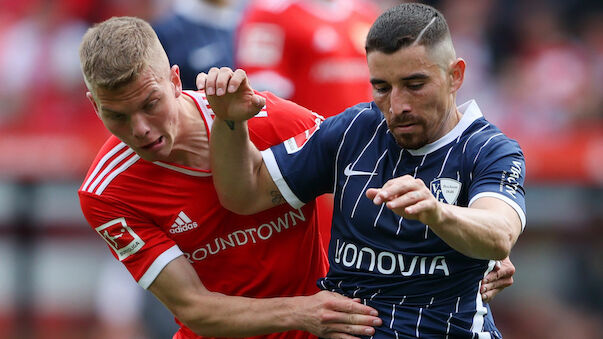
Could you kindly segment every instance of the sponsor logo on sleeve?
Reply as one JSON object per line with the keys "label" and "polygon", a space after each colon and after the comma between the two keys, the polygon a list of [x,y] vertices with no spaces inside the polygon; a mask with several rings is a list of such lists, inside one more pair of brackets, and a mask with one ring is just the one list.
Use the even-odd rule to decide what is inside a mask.
{"label": "sponsor logo on sleeve", "polygon": [[431,181],[430,188],[432,193],[438,201],[447,203],[448,204],[455,205],[458,197],[460,193],[462,184],[458,181],[453,179],[447,178],[438,178]]}
{"label": "sponsor logo on sleeve", "polygon": [[506,193],[514,199],[517,199],[517,190],[519,185],[519,181],[518,181],[522,174],[522,163],[519,161],[513,161],[508,171],[503,171],[501,176],[500,191]]}
{"label": "sponsor logo on sleeve", "polygon": [[126,223],[125,218],[121,217],[110,221],[96,228],[95,229],[107,243],[115,252],[117,255],[119,260],[122,261],[142,248],[145,243]]}

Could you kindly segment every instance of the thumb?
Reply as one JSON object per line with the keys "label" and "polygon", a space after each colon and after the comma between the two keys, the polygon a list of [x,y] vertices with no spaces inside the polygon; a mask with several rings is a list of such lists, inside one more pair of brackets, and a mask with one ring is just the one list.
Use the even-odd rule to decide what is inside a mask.
{"label": "thumb", "polygon": [[252,104],[255,106],[260,108],[264,107],[266,100],[265,98],[259,95],[255,94],[254,93],[252,100]]}

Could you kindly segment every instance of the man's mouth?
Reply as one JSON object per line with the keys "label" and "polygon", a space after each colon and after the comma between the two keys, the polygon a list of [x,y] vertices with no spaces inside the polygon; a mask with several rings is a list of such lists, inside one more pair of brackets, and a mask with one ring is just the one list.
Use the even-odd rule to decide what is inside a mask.
{"label": "man's mouth", "polygon": [[152,142],[140,147],[146,150],[148,150],[161,143],[162,143],[163,139],[163,136],[160,136],[158,139]]}

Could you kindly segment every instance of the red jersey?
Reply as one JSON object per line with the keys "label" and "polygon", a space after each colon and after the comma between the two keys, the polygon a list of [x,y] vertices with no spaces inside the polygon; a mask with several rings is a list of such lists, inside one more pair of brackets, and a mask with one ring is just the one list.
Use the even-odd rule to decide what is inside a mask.
{"label": "red jersey", "polygon": [[284,98],[289,99],[326,117],[337,114],[361,101],[371,101],[371,89],[364,47],[367,33],[379,12],[374,4],[360,0],[255,0],[248,8],[238,33],[236,65],[246,71],[254,88],[269,90]]}
{"label": "red jersey", "polygon": [[[142,159],[127,146],[112,135],[107,141],[98,154],[78,192],[82,209],[89,224],[106,242],[114,256],[123,263],[141,287],[148,288],[163,268],[174,258],[183,255],[187,258],[208,290],[236,296],[261,297],[308,295],[318,292],[316,280],[326,274],[328,263],[320,242],[314,201],[297,210],[285,204],[255,215],[245,216],[234,214],[221,206],[212,182],[211,172],[163,162],[149,162]],[[305,109],[267,93],[260,93],[267,99],[265,109],[249,121],[250,137],[258,149],[264,149],[296,135],[319,123],[320,118]],[[203,94],[199,92],[184,92],[196,102],[209,134],[213,120],[213,114]],[[284,333],[263,336],[260,338],[314,338],[309,334],[298,330]],[[200,338],[183,326],[177,334],[178,338]]]}

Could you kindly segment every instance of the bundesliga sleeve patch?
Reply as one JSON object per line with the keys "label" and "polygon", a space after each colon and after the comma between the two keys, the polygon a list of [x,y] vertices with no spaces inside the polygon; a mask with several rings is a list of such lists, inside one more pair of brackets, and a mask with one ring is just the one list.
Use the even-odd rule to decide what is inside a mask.
{"label": "bundesliga sleeve patch", "polygon": [[286,150],[289,155],[296,152],[303,148],[303,147],[312,136],[319,128],[318,122],[316,125],[305,131],[295,136],[284,141],[284,145]]}
{"label": "bundesliga sleeve patch", "polygon": [[117,255],[119,260],[122,261],[142,248],[145,243],[126,223],[125,218],[121,217],[110,221],[94,229],[99,233],[99,234],[115,252]]}

